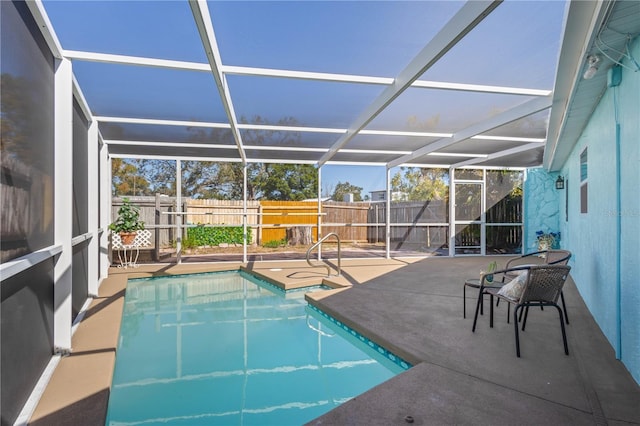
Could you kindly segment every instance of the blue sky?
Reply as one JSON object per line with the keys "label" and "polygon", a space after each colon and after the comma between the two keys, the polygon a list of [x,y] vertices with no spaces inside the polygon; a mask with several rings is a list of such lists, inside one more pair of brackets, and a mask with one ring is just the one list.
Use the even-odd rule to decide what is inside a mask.
{"label": "blue sky", "polygon": [[353,185],[364,188],[361,194],[363,198],[371,191],[382,190],[386,188],[386,167],[358,166],[341,166],[327,165],[322,168],[322,190],[324,192],[328,185],[333,185],[333,190],[338,182],[348,182]]}

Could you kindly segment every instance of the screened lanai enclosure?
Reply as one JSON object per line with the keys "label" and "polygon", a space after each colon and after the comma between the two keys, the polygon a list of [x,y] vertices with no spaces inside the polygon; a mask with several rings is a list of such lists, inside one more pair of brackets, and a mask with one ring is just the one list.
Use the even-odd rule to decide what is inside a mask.
{"label": "screened lanai enclosure", "polygon": [[[125,197],[140,207],[147,230],[140,261],[269,260],[269,256],[301,258],[312,244],[329,237],[312,255],[334,259],[339,237],[345,256],[453,256],[520,253],[534,249],[536,231],[563,231],[563,247],[574,251],[576,282],[611,340],[622,348],[621,312],[635,319],[632,285],[637,263],[632,254],[638,240],[624,228],[637,229],[635,176],[620,165],[635,153],[636,131],[637,103],[632,94],[637,68],[638,1],[252,1],[83,1],[33,0],[0,2],[1,35],[0,270],[2,285],[2,347],[2,383],[2,424],[15,424],[53,354],[68,354],[71,349],[72,323],[120,260],[115,235],[108,229]],[[603,273],[617,269],[617,298],[600,311]],[[599,129],[594,139],[626,142],[609,164],[608,145],[579,141],[585,128]],[[610,114],[591,118],[604,94],[615,104]],[[600,202],[607,214],[586,216],[587,197]],[[592,259],[604,249],[618,253],[596,270]],[[616,302],[618,323],[611,326],[612,308]],[[616,119],[612,137],[604,131]],[[584,227],[597,232],[580,238]],[[591,249],[592,240],[609,244]],[[637,342],[634,326],[627,341]],[[638,372],[636,358],[626,362]],[[637,356],[637,345],[625,352]]]}
{"label": "screened lanai enclosure", "polygon": [[[122,197],[149,196],[140,200],[151,237],[146,247],[149,260],[173,259],[192,253],[215,254],[215,246],[246,261],[248,256],[292,252],[292,233],[305,235],[303,247],[333,232],[339,236],[347,255],[450,255],[521,252],[523,244],[522,185],[526,168],[542,165],[565,9],[564,2],[203,2],[73,2],[43,1],[21,6],[35,11],[36,24],[52,30],[55,53],[48,59],[20,57],[7,52],[3,57],[3,90],[17,89],[31,78],[18,70],[54,67],[73,89],[74,176],[100,170],[100,202],[114,206],[102,210],[100,225],[106,228]],[[337,183],[351,183],[359,177],[371,185],[365,195],[327,200]],[[83,219],[95,206],[80,177],[74,200]],[[8,4],[6,21],[19,20],[20,11]],[[24,158],[2,167],[17,176]],[[207,207],[196,206],[195,198],[218,200]],[[323,250],[335,249],[335,239],[329,239]],[[77,236],[88,232],[81,218]],[[28,108],[50,108],[34,101]],[[12,253],[22,254],[17,240]]]}

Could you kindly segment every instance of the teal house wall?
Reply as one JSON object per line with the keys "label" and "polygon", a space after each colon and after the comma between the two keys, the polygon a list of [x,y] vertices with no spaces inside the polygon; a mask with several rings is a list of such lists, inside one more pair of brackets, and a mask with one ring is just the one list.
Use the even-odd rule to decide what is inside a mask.
{"label": "teal house wall", "polygon": [[[541,231],[545,233],[560,232],[560,213],[559,208],[560,192],[555,189],[555,184],[558,174],[549,173],[542,168],[527,169],[524,181],[524,216],[526,219],[523,232],[523,253],[528,253],[537,251],[537,237],[536,232]],[[562,246],[562,238],[555,243]]]}
{"label": "teal house wall", "polygon": [[[557,220],[562,236],[561,246],[573,252],[571,274],[583,298],[597,322],[615,350],[617,356],[625,365],[636,381],[640,382],[640,71],[634,71],[635,65],[626,62],[627,68],[622,68],[622,81],[618,87],[608,87],[599,102],[581,136],[559,173],[566,179],[565,190],[558,192],[558,215],[550,217],[550,224]],[[587,148],[586,180],[581,183],[581,153]],[[581,212],[581,186],[587,184],[587,213]],[[637,37],[631,49],[633,57],[640,58],[640,41]],[[543,222],[534,216],[527,219],[528,227],[542,226]],[[533,170],[529,174],[535,176],[541,172]],[[546,176],[550,181],[558,174]],[[550,192],[546,188],[542,194]]]}

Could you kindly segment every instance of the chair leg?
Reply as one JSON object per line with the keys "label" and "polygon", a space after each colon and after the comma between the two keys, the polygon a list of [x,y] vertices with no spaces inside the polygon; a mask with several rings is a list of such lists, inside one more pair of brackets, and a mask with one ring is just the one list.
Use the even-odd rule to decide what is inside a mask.
{"label": "chair leg", "polygon": [[[525,328],[528,316],[529,308],[528,304],[525,309],[524,307],[524,319],[520,320],[522,321],[522,331],[525,331]],[[521,311],[521,315],[522,317],[522,313]]]}
{"label": "chair leg", "polygon": [[565,353],[567,355],[569,355],[568,347],[567,343],[565,327],[564,323],[564,319],[562,310],[559,306],[555,305],[552,306],[555,306],[558,311],[559,315],[561,328],[562,332],[563,341]]}
{"label": "chair leg", "polygon": [[565,321],[568,326],[569,322],[565,301],[564,296],[562,290],[561,292],[561,296],[562,308],[564,313]]}
{"label": "chair leg", "polygon": [[490,294],[490,328],[493,328],[493,294]]}
{"label": "chair leg", "polygon": [[476,305],[476,309],[475,312],[473,325],[472,330],[472,332],[475,332],[477,322],[478,314],[481,308],[483,297],[482,291],[479,291],[478,298]]}
{"label": "chair leg", "polygon": [[517,357],[520,357],[520,353],[519,334],[519,327],[518,323],[517,314],[518,309],[522,309],[522,305],[517,305],[514,310],[514,327],[515,333],[516,347],[516,351]]}
{"label": "chair leg", "polygon": [[463,285],[463,318],[467,319],[466,318],[466,285],[467,284]]}

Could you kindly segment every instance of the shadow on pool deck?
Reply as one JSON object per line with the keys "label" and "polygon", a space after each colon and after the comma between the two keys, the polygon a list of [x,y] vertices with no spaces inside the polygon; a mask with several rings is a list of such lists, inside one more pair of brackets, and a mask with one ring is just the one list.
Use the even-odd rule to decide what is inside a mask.
{"label": "shadow on pool deck", "polygon": [[[475,276],[492,259],[505,264],[506,257],[464,257],[460,258],[361,259],[344,260],[342,277],[331,277],[329,282],[352,287],[345,291],[333,291],[309,301],[412,363],[414,367],[314,420],[309,424],[399,425],[411,420],[416,424],[640,424],[640,388],[620,362],[583,303],[572,281],[565,288],[570,323],[567,327],[570,355],[564,355],[557,313],[553,310],[531,310],[526,332],[521,334],[522,358],[516,358],[512,324],[506,324],[506,307],[503,303],[495,312],[495,328],[489,328],[487,315],[480,317],[476,333],[471,332],[475,296],[468,290],[467,319],[462,318],[462,284],[466,278]],[[112,269],[100,289],[100,297],[94,300],[73,338],[73,354],[61,360],[31,419],[31,425],[91,425],[104,423],[123,303],[122,293],[127,277],[135,277],[237,269],[241,263],[192,264],[178,265],[145,265],[133,270]],[[310,269],[304,261],[251,263],[245,266],[276,282],[287,283],[322,280],[325,269]]]}

